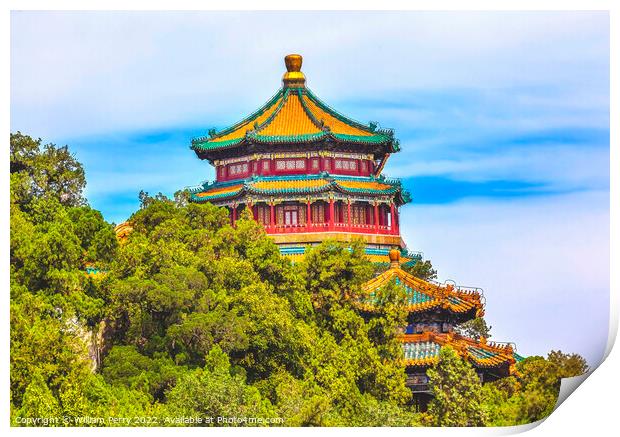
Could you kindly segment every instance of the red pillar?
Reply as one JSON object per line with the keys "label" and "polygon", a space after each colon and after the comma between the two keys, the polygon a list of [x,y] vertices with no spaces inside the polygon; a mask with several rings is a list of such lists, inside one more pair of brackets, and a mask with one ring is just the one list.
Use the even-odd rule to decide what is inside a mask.
{"label": "red pillar", "polygon": [[347,222],[348,230],[351,231],[352,226],[351,207],[351,202],[349,198],[347,205]]}
{"label": "red pillar", "polygon": [[398,208],[395,208],[394,220],[395,226],[395,234],[399,235],[399,215]]}
{"label": "red pillar", "polygon": [[311,230],[312,219],[311,214],[311,203],[309,199],[307,202],[307,212],[306,223],[308,232],[312,231]]}
{"label": "red pillar", "polygon": [[376,203],[374,205],[374,222],[375,232],[378,232],[379,228],[379,205],[380,204]]}
{"label": "red pillar", "polygon": [[391,202],[390,205],[390,232],[393,234],[395,234],[395,206],[393,202]]}
{"label": "red pillar", "polygon": [[334,200],[335,199],[331,198],[329,200],[329,230],[332,231],[334,230]]}
{"label": "red pillar", "polygon": [[272,231],[276,230],[275,229],[275,207],[273,203],[270,203],[269,225],[269,226]]}

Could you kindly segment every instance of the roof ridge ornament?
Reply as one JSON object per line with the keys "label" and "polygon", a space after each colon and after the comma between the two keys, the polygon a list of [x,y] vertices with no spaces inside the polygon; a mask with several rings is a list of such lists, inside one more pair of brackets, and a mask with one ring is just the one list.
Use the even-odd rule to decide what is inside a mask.
{"label": "roof ridge ornament", "polygon": [[391,249],[389,253],[390,264],[390,268],[393,269],[400,269],[400,254],[401,256],[400,250],[395,247],[395,248]]}
{"label": "roof ridge ornament", "polygon": [[285,63],[287,70],[282,79],[284,88],[305,88],[305,75],[301,72],[301,68],[303,60],[302,56],[298,54],[290,54],[285,57]]}

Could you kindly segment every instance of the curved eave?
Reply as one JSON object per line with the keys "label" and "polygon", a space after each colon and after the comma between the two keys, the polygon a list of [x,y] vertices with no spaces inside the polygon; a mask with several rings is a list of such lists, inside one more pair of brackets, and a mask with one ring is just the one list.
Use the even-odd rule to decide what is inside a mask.
{"label": "curved eave", "polygon": [[[400,341],[404,344],[431,343],[443,347],[450,346],[463,358],[471,362],[475,367],[483,369],[495,369],[504,367],[508,372],[508,374],[514,374],[516,371],[515,365],[517,361],[512,347],[494,344],[489,344],[458,335],[446,334],[439,334],[431,332],[426,332],[422,334],[408,334],[401,336]],[[405,364],[408,366],[415,366],[426,367],[435,364],[438,359],[437,355],[423,357],[405,358]]]}
{"label": "curved eave", "polygon": [[[308,175],[300,177],[260,177],[214,184],[210,186],[204,186],[202,190],[191,193],[190,200],[198,202],[224,200],[236,197],[246,193],[265,196],[270,195],[305,194],[309,195],[330,192],[337,192],[349,195],[355,194],[373,197],[390,196],[396,195],[396,203],[400,204],[402,188],[399,183],[386,181],[378,181],[368,178],[358,178],[323,175]],[[288,181],[293,186],[295,182],[304,180],[313,181],[323,181],[323,183],[301,187],[291,186],[261,188],[256,184],[274,182],[285,186]],[[239,185],[239,189],[208,195],[209,190],[220,190]],[[371,186],[365,187],[350,187],[345,185],[352,182],[363,185],[379,185],[378,189]],[[382,186],[389,186],[383,190]]]}
{"label": "curved eave", "polygon": [[[441,299],[434,299],[420,303],[405,305],[404,308],[409,314],[418,314],[436,310],[442,310],[446,312],[460,317],[469,315],[472,318],[478,314],[479,308],[475,305],[470,303],[466,303],[459,305],[452,305]],[[376,304],[368,302],[358,302],[354,305],[361,311],[371,314],[378,312],[378,308]]]}
{"label": "curved eave", "polygon": [[336,183],[336,189],[341,192],[347,194],[356,194],[375,195],[379,196],[386,195],[390,195],[395,194],[398,190],[398,188],[394,187],[387,189],[377,189],[355,188],[345,187]]}
{"label": "curved eave", "polygon": [[223,141],[197,141],[192,143],[191,149],[195,151],[198,155],[210,152],[214,152],[255,144],[273,145],[276,146],[286,144],[303,144],[308,145],[320,143],[326,140],[330,140],[338,144],[347,144],[377,146],[385,146],[389,147],[387,153],[395,152],[399,150],[394,147],[394,143],[391,138],[382,135],[372,136],[359,136],[340,134],[335,134],[327,132],[320,132],[320,133],[300,135],[277,136],[263,135],[252,133],[248,133],[245,137]]}
{"label": "curved eave", "polygon": [[190,194],[190,201],[198,203],[202,203],[219,200],[225,200],[236,197],[240,194],[242,190],[234,193],[228,193],[218,194],[210,196],[198,196],[195,194]]}
{"label": "curved eave", "polygon": [[[372,296],[391,281],[396,280],[401,281],[400,285],[409,289],[408,293],[416,293],[427,296],[428,300],[407,305],[406,308],[409,313],[421,313],[439,309],[462,317],[467,316],[472,317],[484,315],[484,306],[478,293],[461,291],[448,287],[432,284],[415,277],[399,268],[391,268],[364,284],[363,291],[366,296]],[[376,311],[375,304],[366,300],[358,303],[361,310],[371,313]]]}
{"label": "curved eave", "polygon": [[267,195],[290,194],[311,194],[327,192],[331,190],[331,185],[328,183],[324,184],[326,185],[315,187],[286,188],[270,189],[262,189],[251,186],[248,190],[249,193],[254,194]]}

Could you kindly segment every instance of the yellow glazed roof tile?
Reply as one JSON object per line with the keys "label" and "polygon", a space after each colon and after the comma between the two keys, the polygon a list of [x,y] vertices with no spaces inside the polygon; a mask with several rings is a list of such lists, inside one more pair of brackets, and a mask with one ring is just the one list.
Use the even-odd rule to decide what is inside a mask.
{"label": "yellow glazed roof tile", "polygon": [[215,188],[210,190],[208,190],[195,194],[198,197],[210,197],[218,195],[224,195],[230,193],[234,193],[240,190],[243,186],[243,184],[237,184],[235,185]]}
{"label": "yellow glazed roof tile", "polygon": [[321,133],[321,131],[308,116],[301,103],[299,95],[290,93],[284,104],[272,120],[264,127],[259,130],[258,135],[263,136],[291,136],[313,134]]}
{"label": "yellow glazed roof tile", "polygon": [[230,140],[243,138],[248,130],[253,130],[255,123],[258,127],[267,120],[277,109],[283,97],[277,99],[260,114],[255,117],[252,117],[246,120],[236,127],[230,132],[221,136],[217,136],[213,141],[220,142]]}
{"label": "yellow glazed roof tile", "polygon": [[305,98],[305,102],[309,110],[313,115],[317,121],[322,122],[330,129],[332,133],[361,136],[371,136],[372,133],[348,124],[333,116],[323,109],[311,98]]}
{"label": "yellow glazed roof tile", "polygon": [[338,180],[337,184],[346,188],[359,189],[379,190],[380,191],[389,189],[394,187],[392,185],[384,184],[376,182],[363,181],[345,180]]}
{"label": "yellow glazed roof tile", "polygon": [[253,187],[260,190],[270,190],[293,189],[315,188],[324,187],[330,183],[324,179],[301,179],[299,180],[282,180],[260,181],[253,183]]}

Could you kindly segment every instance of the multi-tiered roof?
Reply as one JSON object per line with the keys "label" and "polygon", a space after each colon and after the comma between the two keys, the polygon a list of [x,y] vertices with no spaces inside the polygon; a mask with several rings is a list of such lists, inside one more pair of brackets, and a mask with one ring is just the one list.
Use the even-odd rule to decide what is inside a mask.
{"label": "multi-tiered roof", "polygon": [[381,297],[381,290],[390,283],[394,283],[403,288],[405,292],[405,306],[409,316],[409,322],[416,332],[408,332],[400,336],[404,355],[404,363],[414,374],[416,369],[424,369],[436,363],[438,359],[440,349],[445,346],[449,346],[456,350],[459,355],[473,364],[477,369],[490,375],[491,379],[516,373],[515,364],[523,358],[515,353],[513,345],[487,342],[486,338],[472,339],[461,335],[452,329],[461,323],[484,315],[484,297],[481,289],[425,281],[410,274],[401,268],[399,250],[390,251],[390,268],[365,284],[362,289],[362,295],[357,305],[363,312],[371,315],[378,309],[377,302]]}

